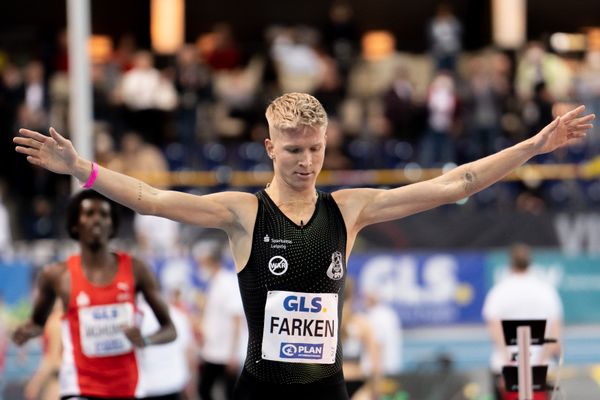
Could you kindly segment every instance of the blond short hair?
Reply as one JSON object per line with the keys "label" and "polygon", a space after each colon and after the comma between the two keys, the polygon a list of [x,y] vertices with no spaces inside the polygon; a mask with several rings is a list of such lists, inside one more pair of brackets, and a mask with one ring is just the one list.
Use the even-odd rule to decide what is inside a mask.
{"label": "blond short hair", "polygon": [[271,130],[281,131],[294,130],[304,126],[327,128],[328,118],[326,113],[320,102],[314,97],[305,93],[287,93],[273,100],[266,110],[266,117]]}

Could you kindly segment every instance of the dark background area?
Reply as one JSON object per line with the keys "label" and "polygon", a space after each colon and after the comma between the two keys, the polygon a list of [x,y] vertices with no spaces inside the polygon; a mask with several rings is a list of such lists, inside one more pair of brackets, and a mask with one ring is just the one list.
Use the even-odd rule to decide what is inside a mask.
{"label": "dark background area", "polygon": [[[258,0],[241,2],[237,0],[199,1],[187,0],[186,5],[186,41],[193,41],[201,33],[209,31],[214,23],[225,21],[231,23],[239,41],[251,49],[263,42],[263,33],[266,26],[273,23],[290,24],[306,24],[321,27],[325,24],[332,1],[310,0],[292,2],[269,0]],[[66,0],[21,0],[0,2],[0,49],[26,54],[31,50],[45,52],[45,47],[52,46],[57,33],[66,26]],[[362,30],[377,28],[389,29],[396,34],[398,48],[404,51],[423,52],[427,47],[425,32],[426,23],[435,10],[438,0],[422,0],[415,2],[391,0],[348,0],[354,9],[357,23]],[[600,25],[599,4],[597,0],[578,0],[567,3],[554,0],[529,0],[528,5],[528,39],[543,38],[545,34],[558,31],[573,32],[584,26]],[[127,33],[133,33],[140,47],[149,47],[150,0],[91,0],[92,32],[96,34],[106,34],[116,39]],[[491,0],[455,0],[449,2],[464,25],[464,43],[467,50],[479,49],[491,43],[491,20],[490,16]]]}

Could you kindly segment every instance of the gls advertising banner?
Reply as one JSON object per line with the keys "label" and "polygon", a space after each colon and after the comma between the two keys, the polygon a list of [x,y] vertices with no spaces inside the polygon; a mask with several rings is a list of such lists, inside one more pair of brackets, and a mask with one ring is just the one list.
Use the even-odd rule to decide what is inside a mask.
{"label": "gls advertising banner", "polygon": [[392,306],[398,313],[404,326],[433,325],[447,325],[461,323],[477,323],[482,321],[481,310],[486,293],[485,270],[485,257],[483,253],[473,252],[453,252],[452,254],[440,253],[374,253],[356,254],[350,257],[348,268],[349,274],[356,280],[356,286],[361,293],[372,293],[378,296],[380,300]]}

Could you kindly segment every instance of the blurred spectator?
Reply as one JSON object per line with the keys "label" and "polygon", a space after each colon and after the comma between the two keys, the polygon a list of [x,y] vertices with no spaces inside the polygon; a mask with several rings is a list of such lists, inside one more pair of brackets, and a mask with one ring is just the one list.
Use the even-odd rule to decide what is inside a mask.
{"label": "blurred spectator", "polygon": [[497,76],[491,64],[491,56],[479,55],[470,60],[468,74],[468,99],[465,106],[466,125],[472,145],[471,158],[476,159],[492,154],[502,149],[499,141],[502,134],[501,126],[502,108],[508,93],[509,88],[506,81]]}
{"label": "blurred spectator", "polygon": [[237,68],[240,64],[241,58],[241,51],[236,42],[233,34],[232,27],[227,23],[218,23],[213,28],[210,34],[204,36],[201,40],[201,56],[214,71],[229,70]]}
{"label": "blurred spectator", "polygon": [[33,197],[31,210],[27,214],[27,216],[24,222],[25,235],[27,239],[48,239],[55,238],[58,232],[56,224],[56,215],[54,214],[55,210],[51,199],[43,195]]}
{"label": "blurred spectator", "polygon": [[133,68],[124,74],[116,92],[117,100],[125,106],[127,114],[127,126],[140,132],[148,140],[159,145],[163,144],[165,137],[164,127],[167,116],[166,112],[174,110],[177,104],[177,94],[173,82],[163,75],[154,66],[154,60],[152,54],[147,51],[138,51],[135,56]]}
{"label": "blurred spectator", "polygon": [[[348,392],[350,398],[360,398],[366,393],[370,393],[370,398],[374,399],[378,398],[381,371],[381,356],[374,330],[366,315],[355,310],[356,306],[353,302],[354,290],[354,282],[347,278],[344,291],[344,302],[343,315],[340,330],[343,349],[343,371]],[[365,365],[369,367],[365,371]]]}
{"label": "blurred spectator", "polygon": [[191,158],[194,154],[192,150],[197,146],[197,121],[198,107],[203,106],[211,99],[212,95],[211,79],[210,72],[206,66],[200,62],[198,51],[193,45],[186,45],[179,50],[177,55],[175,69],[175,85],[179,98],[179,104],[176,117],[178,140],[183,145],[186,150],[186,159],[190,165],[192,161]]}
{"label": "blurred spectator", "polygon": [[524,121],[527,126],[527,131],[532,136],[539,131],[546,125],[547,121],[551,121],[554,117],[552,111],[554,100],[547,86],[545,81],[540,81],[534,85],[533,96],[530,101],[526,101],[523,110],[523,117]]}
{"label": "blurred spectator", "polygon": [[[134,131],[129,131],[124,134],[121,141],[121,151],[118,155],[118,160],[114,160],[113,165],[120,172],[127,174],[148,174],[147,176],[155,177],[168,171],[168,164],[163,154],[159,148],[152,144],[145,141],[139,133]],[[153,183],[161,188],[165,184],[161,181]]]}
{"label": "blurred spectator", "polygon": [[[180,310],[172,304],[171,295],[166,296],[169,314],[177,332],[177,338],[172,342],[160,345],[145,347],[138,352],[140,369],[140,385],[144,394],[143,400],[176,400],[185,399],[190,400],[194,398],[194,391],[188,391],[187,387],[191,378],[190,374],[194,367],[193,363],[195,351],[191,324],[187,316]],[[147,336],[157,331],[160,326],[151,308],[142,298],[138,295],[138,309],[142,315],[141,329],[142,335]]]}
{"label": "blurred spectator", "polygon": [[69,125],[69,77],[67,72],[56,72],[50,76],[48,85],[49,105],[49,118],[50,126],[60,129],[68,131]]}
{"label": "blurred spectator", "polygon": [[337,115],[339,105],[343,99],[345,89],[339,67],[335,59],[321,46],[317,46],[315,50],[320,68],[319,84],[315,90],[315,96],[319,98],[329,116],[333,117]]}
{"label": "blurred spectator", "polygon": [[437,70],[446,70],[451,72],[455,71],[457,59],[462,49],[461,37],[462,35],[462,24],[454,15],[450,4],[446,2],[440,2],[437,7],[435,14],[428,24],[428,35],[430,43],[430,51],[434,58]]}
{"label": "blurred spectator", "polygon": [[41,129],[48,125],[48,116],[47,112],[49,107],[48,89],[45,80],[45,76],[44,68],[41,62],[37,61],[32,61],[27,64],[25,71],[24,88],[24,98],[19,111],[19,126],[26,126],[31,129]]}
{"label": "blurred spectator", "polygon": [[571,89],[572,79],[572,74],[566,62],[556,55],[547,52],[543,44],[539,42],[530,42],[518,59],[517,63],[515,81],[515,90],[520,99],[525,101],[533,99],[535,86],[541,82],[545,82],[549,91],[553,98],[562,99],[566,98]]}
{"label": "blurred spectator", "polygon": [[110,132],[110,126],[103,122],[96,122],[94,128],[94,141],[95,159],[97,163],[108,168],[115,169],[122,169],[123,167],[121,164],[122,161],[115,149],[114,140]]}
{"label": "blurred spectator", "polygon": [[516,346],[505,346],[501,320],[538,319],[546,320],[546,337],[556,339],[557,343],[540,346],[531,346],[531,365],[545,365],[552,361],[552,358],[560,355],[560,343],[562,339],[562,319],[563,313],[561,300],[556,289],[535,275],[535,272],[530,270],[531,257],[529,247],[523,244],[515,244],[510,251],[510,272],[506,278],[493,286],[486,297],[482,311],[484,319],[487,323],[493,344],[493,352],[490,359],[492,378],[496,399],[502,400],[503,385],[501,378],[501,370],[504,365],[517,365],[512,356],[516,350]]}
{"label": "blurred spectator", "polygon": [[126,33],[118,39],[116,47],[113,54],[113,63],[117,65],[119,72],[124,72],[128,71],[134,67],[134,61],[137,50],[137,46],[136,41],[134,35],[130,33]]}
{"label": "blurred spectator", "polygon": [[381,300],[381,295],[373,290],[371,290],[363,293],[366,310],[366,316],[370,325],[373,329],[381,360],[381,371],[383,375],[390,376],[396,376],[401,372],[403,361],[403,353],[402,349],[403,343],[401,322],[396,311],[390,306]]}
{"label": "blurred spectator", "polygon": [[92,85],[93,107],[93,112],[94,120],[99,121],[104,121],[109,123],[113,126],[117,124],[114,100],[112,95],[116,87],[118,77],[114,75],[110,65],[102,63],[96,63],[92,65],[91,73]]}
{"label": "blurred spectator", "polygon": [[[590,50],[586,53],[584,61],[577,73],[573,75],[574,81],[574,90],[577,101],[582,102],[586,105],[586,111],[600,115],[600,50]],[[589,155],[597,155],[600,148],[600,128],[596,126],[588,133],[587,142],[589,145]]]}
{"label": "blurred spectator", "polygon": [[226,399],[231,399],[234,386],[238,376],[243,358],[240,349],[244,317],[244,313],[238,286],[236,274],[226,268],[223,258],[223,250],[221,244],[216,242],[202,242],[194,250],[201,269],[208,279],[206,298],[202,312],[201,329],[201,361],[199,381],[199,394],[203,400],[214,400],[213,394],[216,384],[223,384]]}
{"label": "blurred spectator", "polygon": [[321,74],[321,68],[318,53],[314,50],[319,38],[315,29],[304,27],[273,27],[271,30],[271,56],[275,63],[279,86],[281,92],[302,92],[313,93],[320,84]]}
{"label": "blurred spectator", "polygon": [[214,74],[214,93],[216,100],[213,118],[216,130],[222,141],[235,143],[247,139],[251,125],[256,121],[263,118],[262,111],[258,111],[257,95],[259,91],[264,67],[264,60],[259,57],[253,57],[245,64],[233,69],[218,72]]}
{"label": "blurred spectator", "polygon": [[456,154],[456,141],[459,130],[458,128],[459,118],[459,99],[454,78],[446,72],[439,72],[434,78],[430,86],[427,101],[427,126],[425,134],[421,142],[421,157],[422,163],[426,166],[432,166],[454,161]]}
{"label": "blurred spectator", "polygon": [[385,116],[391,125],[392,132],[394,137],[400,140],[407,141],[414,145],[418,137],[418,133],[421,129],[418,125],[418,109],[415,103],[413,83],[410,80],[409,72],[406,66],[401,65],[396,68],[396,73],[393,81],[389,89],[383,96],[383,100],[385,111]]}
{"label": "blurred spectator", "polygon": [[345,80],[358,51],[358,44],[360,39],[360,35],[358,27],[354,17],[354,13],[350,3],[343,1],[335,1],[331,6],[328,16],[328,20],[324,30],[324,38],[326,43],[326,47],[333,56],[341,72],[342,84],[345,84]]}
{"label": "blurred spectator", "polygon": [[337,119],[330,119],[328,125],[327,130],[326,155],[324,160],[323,169],[328,170],[346,170],[352,168],[352,163],[350,159],[344,151],[345,139],[344,133],[341,125]]}

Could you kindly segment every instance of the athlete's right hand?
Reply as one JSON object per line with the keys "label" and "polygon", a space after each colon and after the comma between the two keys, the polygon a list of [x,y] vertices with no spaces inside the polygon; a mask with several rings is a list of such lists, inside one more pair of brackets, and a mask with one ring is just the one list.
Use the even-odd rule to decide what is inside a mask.
{"label": "athlete's right hand", "polygon": [[13,332],[12,337],[13,342],[17,345],[20,346],[27,342],[29,340],[40,335],[43,331],[43,327],[41,327],[31,322],[28,322],[17,327],[15,331]]}
{"label": "athlete's right hand", "polygon": [[26,129],[20,129],[19,132],[22,136],[17,136],[12,140],[18,146],[14,149],[20,153],[27,155],[27,161],[33,164],[44,168],[56,173],[63,174],[71,174],[76,163],[78,155],[70,140],[67,139],[60,135],[54,128],[49,128],[50,136],[44,135],[38,132]]}

